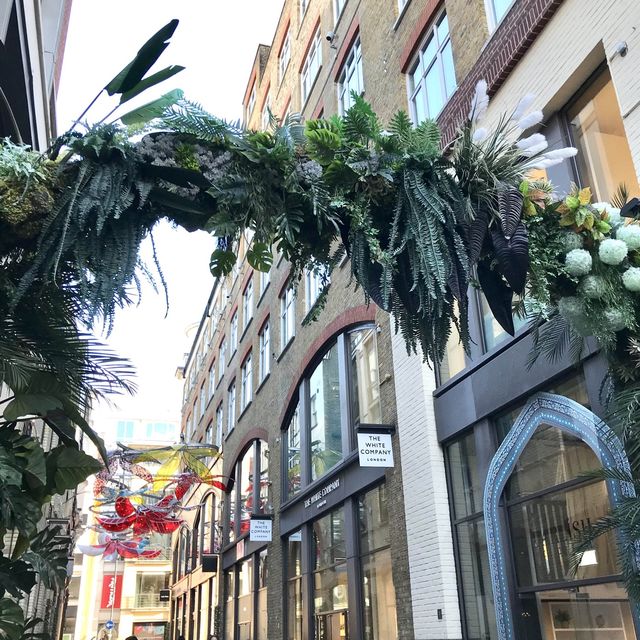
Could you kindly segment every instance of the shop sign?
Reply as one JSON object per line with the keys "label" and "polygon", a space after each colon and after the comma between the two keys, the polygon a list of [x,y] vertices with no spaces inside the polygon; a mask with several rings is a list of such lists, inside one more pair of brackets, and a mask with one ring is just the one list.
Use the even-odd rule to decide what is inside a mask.
{"label": "shop sign", "polygon": [[340,487],[340,478],[337,478],[309,497],[304,502],[305,509],[315,504],[317,508],[320,508],[326,504],[326,500],[323,500],[328,494]]}
{"label": "shop sign", "polygon": [[370,433],[360,431],[357,435],[358,441],[359,461],[360,467],[393,467],[394,465],[391,434],[378,432]]}
{"label": "shop sign", "polygon": [[261,518],[252,516],[250,522],[250,531],[249,540],[253,542],[272,542],[272,522],[271,518]]}
{"label": "shop sign", "polygon": [[104,575],[103,579],[101,601],[101,608],[103,609],[110,608],[119,609],[121,605],[122,581],[124,576],[111,574],[109,575]]}
{"label": "shop sign", "polygon": [[160,589],[159,594],[159,601],[162,602],[169,602],[171,598],[171,590],[169,589]]}

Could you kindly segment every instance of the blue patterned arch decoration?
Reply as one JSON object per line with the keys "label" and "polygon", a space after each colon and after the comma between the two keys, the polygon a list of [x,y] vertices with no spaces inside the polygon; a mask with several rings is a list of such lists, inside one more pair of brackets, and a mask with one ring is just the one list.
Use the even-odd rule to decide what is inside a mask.
{"label": "blue patterned arch decoration", "polygon": [[[589,445],[605,468],[616,468],[629,472],[629,463],[620,440],[607,425],[588,409],[571,399],[550,393],[538,393],[531,398],[518,417],[491,462],[485,486],[483,505],[490,570],[499,640],[516,640],[511,609],[505,554],[499,515],[499,503],[502,493],[519,457],[538,427],[544,424],[558,428],[579,438]],[[621,497],[635,497],[635,490],[630,483],[609,480],[607,484],[612,504],[617,504]],[[635,607],[634,618],[638,621],[638,611]]]}

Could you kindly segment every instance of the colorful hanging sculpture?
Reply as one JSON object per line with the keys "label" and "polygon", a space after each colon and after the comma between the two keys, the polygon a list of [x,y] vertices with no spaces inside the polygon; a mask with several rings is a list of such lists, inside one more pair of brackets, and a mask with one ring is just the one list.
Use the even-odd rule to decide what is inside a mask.
{"label": "colorful hanging sculpture", "polygon": [[91,556],[97,556],[102,555],[106,557],[117,554],[122,558],[127,559],[145,557],[143,558],[152,559],[157,557],[162,553],[162,549],[148,549],[149,541],[145,538],[123,539],[113,538],[106,536],[104,542],[96,545],[89,545],[77,544],[78,548],[83,554]]}

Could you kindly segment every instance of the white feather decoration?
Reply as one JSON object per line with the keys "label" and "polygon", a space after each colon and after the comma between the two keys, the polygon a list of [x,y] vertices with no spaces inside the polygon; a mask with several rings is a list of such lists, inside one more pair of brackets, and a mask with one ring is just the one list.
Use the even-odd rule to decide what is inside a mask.
{"label": "white feather decoration", "polygon": [[571,147],[567,147],[551,150],[544,155],[548,159],[558,159],[562,160],[570,158],[576,156],[578,152],[577,148]]}
{"label": "white feather decoration", "polygon": [[536,96],[532,93],[528,93],[520,100],[513,113],[511,119],[517,121],[521,119],[532,105],[535,100]]}
{"label": "white feather decoration", "polygon": [[473,97],[469,114],[469,119],[473,122],[479,121],[485,114],[488,108],[489,102],[489,98],[487,92],[487,84],[486,80],[479,80],[475,89],[474,97]]}
{"label": "white feather decoration", "polygon": [[542,122],[543,118],[543,112],[538,110],[530,113],[518,120],[517,124],[520,129],[525,130]]}
{"label": "white feather decoration", "polygon": [[483,127],[479,127],[481,128],[476,129],[473,134],[472,139],[474,143],[481,143],[487,138],[488,134],[488,129]]}
{"label": "white feather decoration", "polygon": [[539,133],[535,133],[525,138],[520,139],[516,144],[517,147],[522,150],[527,150],[534,146],[537,146],[547,141],[544,135]]}

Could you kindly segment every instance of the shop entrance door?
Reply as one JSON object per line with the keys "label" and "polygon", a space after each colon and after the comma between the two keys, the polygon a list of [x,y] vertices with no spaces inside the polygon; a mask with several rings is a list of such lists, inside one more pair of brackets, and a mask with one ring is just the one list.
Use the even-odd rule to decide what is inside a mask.
{"label": "shop entrance door", "polygon": [[316,615],[315,633],[315,640],[348,640],[348,612],[345,610]]}

